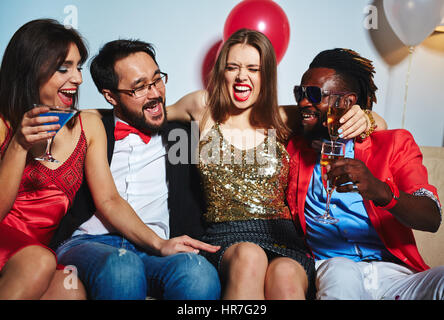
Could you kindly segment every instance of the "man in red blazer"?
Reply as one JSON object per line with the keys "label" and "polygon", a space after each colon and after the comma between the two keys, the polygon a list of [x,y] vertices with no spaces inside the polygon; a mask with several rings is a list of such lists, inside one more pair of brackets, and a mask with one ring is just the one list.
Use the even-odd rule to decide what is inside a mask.
{"label": "man in red blazer", "polygon": [[301,86],[295,86],[295,97],[300,109],[302,126],[299,133],[290,140],[287,149],[291,157],[289,186],[287,192],[287,199],[291,210],[306,235],[307,242],[316,260],[317,274],[317,298],[322,299],[444,299],[444,266],[430,269],[420,256],[413,236],[412,229],[436,232],[441,222],[441,207],[435,187],[428,183],[427,172],[422,163],[422,155],[411,134],[405,130],[388,130],[373,132],[374,127],[356,140],[342,140],[346,145],[346,157],[333,163],[328,169],[328,179],[335,182],[336,188],[332,196],[331,215],[340,220],[336,224],[320,223],[315,218],[324,213],[326,204],[326,193],[321,180],[319,142],[330,139],[325,125],[328,108],[328,96],[334,93],[352,93],[349,98],[369,111],[376,100],[372,62],[347,49],[335,49],[322,52],[315,58],[302,78]]}

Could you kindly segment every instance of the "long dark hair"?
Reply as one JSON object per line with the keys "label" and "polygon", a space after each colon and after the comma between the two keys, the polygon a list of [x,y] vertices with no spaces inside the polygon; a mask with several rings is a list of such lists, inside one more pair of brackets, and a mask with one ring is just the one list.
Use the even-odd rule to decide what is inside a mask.
{"label": "long dark hair", "polygon": [[277,95],[277,65],[275,53],[272,45],[268,38],[262,33],[258,31],[247,29],[240,29],[231,35],[223,45],[211,73],[209,83],[207,89],[209,95],[208,100],[208,104],[211,116],[217,122],[223,123],[229,118],[232,105],[229,93],[226,88],[224,75],[229,51],[231,47],[237,44],[247,44],[257,49],[260,55],[261,89],[257,100],[252,108],[250,116],[250,124],[254,127],[264,129],[276,129],[277,139],[282,142],[286,141],[290,132],[280,116]]}
{"label": "long dark hair", "polygon": [[[88,56],[88,51],[79,33],[72,28],[68,29],[58,22],[51,19],[38,19],[27,23],[17,30],[11,39],[5,51],[0,69],[0,113],[9,122],[14,132],[17,128],[25,112],[35,103],[40,103],[39,89],[60,67],[66,59],[70,44],[76,44],[81,57],[81,63],[85,62]],[[78,98],[77,93],[73,98],[75,107]]]}

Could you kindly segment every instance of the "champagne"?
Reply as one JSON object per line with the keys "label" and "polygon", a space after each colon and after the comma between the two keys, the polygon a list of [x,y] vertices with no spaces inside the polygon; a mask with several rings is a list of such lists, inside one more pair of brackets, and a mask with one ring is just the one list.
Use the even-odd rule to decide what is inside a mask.
{"label": "champagne", "polygon": [[339,138],[338,129],[339,129],[341,125],[339,121],[344,114],[349,110],[346,108],[329,107],[327,115],[327,122],[328,130],[331,140],[335,141]]}
{"label": "champagne", "polygon": [[321,157],[320,163],[321,167],[321,174],[323,185],[327,192],[332,191],[334,190],[335,186],[331,184],[329,180],[325,180],[324,177],[327,173],[327,166],[337,160],[344,158],[344,155],[343,155],[322,154]]}
{"label": "champagne", "polygon": [[321,175],[323,186],[327,192],[326,205],[326,210],[324,214],[320,216],[316,216],[315,220],[321,223],[334,224],[340,221],[330,215],[330,206],[331,196],[335,187],[329,180],[324,178],[327,174],[327,166],[340,159],[344,158],[345,152],[345,145],[346,144],[332,141],[328,141],[322,143],[320,164],[321,168]]}

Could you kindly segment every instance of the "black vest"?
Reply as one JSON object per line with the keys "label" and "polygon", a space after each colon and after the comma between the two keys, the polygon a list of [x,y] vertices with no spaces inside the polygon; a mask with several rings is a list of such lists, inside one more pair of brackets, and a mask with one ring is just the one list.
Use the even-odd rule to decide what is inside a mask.
{"label": "black vest", "polygon": [[[181,123],[169,122],[162,134],[167,143],[167,150],[179,140],[168,141],[168,135],[171,130],[176,129],[180,129],[187,133],[188,140],[187,157],[188,162],[184,164],[171,164],[167,156],[166,170],[169,192],[168,203],[170,215],[169,221],[170,225],[170,237],[174,237],[186,234],[194,238],[199,239],[203,233],[204,229],[202,215],[205,205],[201,190],[200,181],[200,177],[196,166],[191,163],[191,140],[190,125]],[[89,219],[95,213],[95,206],[85,178],[82,184],[76,195],[72,206],[62,220],[51,241],[49,246],[54,250],[64,241],[69,238],[78,227]],[[104,110],[102,119],[107,135],[107,148],[108,162],[111,163],[115,141],[114,138],[114,120],[113,113],[109,110]]]}

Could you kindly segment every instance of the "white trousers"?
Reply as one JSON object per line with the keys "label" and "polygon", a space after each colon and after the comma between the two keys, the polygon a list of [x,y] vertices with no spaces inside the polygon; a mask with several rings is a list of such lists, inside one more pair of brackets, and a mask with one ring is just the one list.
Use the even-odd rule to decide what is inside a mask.
{"label": "white trousers", "polygon": [[444,266],[435,267],[423,272],[415,272],[405,266],[394,263],[377,261],[365,262],[355,262],[349,259],[341,257],[336,257],[326,260],[322,260],[316,261],[317,277],[316,281],[317,293],[317,299],[366,300],[394,299],[409,300],[444,300]]}

